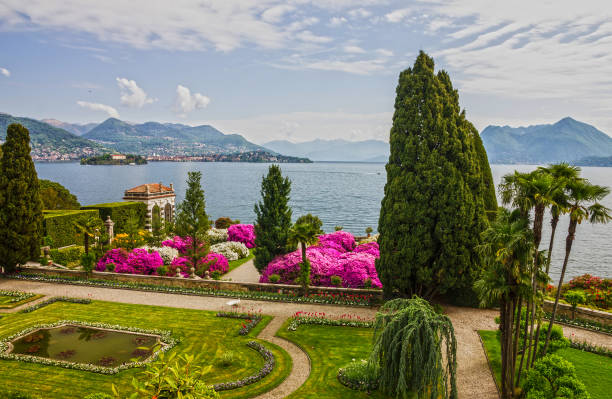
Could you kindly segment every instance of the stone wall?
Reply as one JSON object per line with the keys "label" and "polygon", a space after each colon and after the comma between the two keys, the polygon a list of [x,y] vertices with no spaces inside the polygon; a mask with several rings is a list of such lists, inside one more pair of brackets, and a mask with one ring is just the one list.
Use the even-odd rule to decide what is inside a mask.
{"label": "stone wall", "polygon": [[[268,292],[291,291],[295,292],[299,291],[301,287],[296,285],[255,283],[249,283],[230,281],[197,279],[128,274],[93,271],[91,278],[98,280],[118,281],[141,284],[152,284],[164,286],[187,288],[197,288],[247,292],[251,291]],[[311,293],[337,294],[352,295],[372,295],[373,299],[372,302],[382,302],[383,295],[381,290],[326,287],[316,287],[314,286],[309,288]],[[22,269],[30,273],[42,274],[50,276],[71,277],[86,278],[86,272],[63,269],[56,269],[33,266],[27,266]]]}
{"label": "stone wall", "polygon": [[[578,307],[576,311],[575,317],[577,318],[584,319],[600,323],[608,326],[612,325],[612,313],[605,312],[591,309]],[[570,304],[559,303],[557,313],[562,314],[568,317],[572,318],[572,308]],[[552,313],[554,302],[550,301],[544,301],[544,310]]]}

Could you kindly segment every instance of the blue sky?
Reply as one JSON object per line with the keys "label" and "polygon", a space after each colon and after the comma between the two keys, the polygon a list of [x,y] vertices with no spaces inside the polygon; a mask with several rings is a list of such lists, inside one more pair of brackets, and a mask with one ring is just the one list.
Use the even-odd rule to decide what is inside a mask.
{"label": "blue sky", "polygon": [[0,0],[0,112],[79,123],[100,121],[112,115],[131,122],[155,121],[194,124],[209,123],[227,133],[237,132],[257,143],[283,138],[298,142],[315,138],[388,139],[398,73],[411,65],[420,48],[435,57],[436,65],[449,71],[470,120],[481,130],[488,124],[524,125],[553,122],[568,115],[612,133],[612,3],[605,1],[516,1],[500,3],[481,0],[431,1],[323,0],[244,0],[168,1]]}

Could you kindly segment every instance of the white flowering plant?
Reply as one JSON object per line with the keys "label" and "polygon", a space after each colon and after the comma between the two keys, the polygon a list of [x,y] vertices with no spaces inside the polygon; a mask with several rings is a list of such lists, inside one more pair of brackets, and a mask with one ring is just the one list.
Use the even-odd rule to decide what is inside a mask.
{"label": "white flowering plant", "polygon": [[162,259],[163,259],[164,265],[170,265],[175,258],[179,256],[179,251],[174,248],[166,246],[158,247],[151,247],[146,246],[142,247],[149,252],[158,252]]}
{"label": "white flowering plant", "polygon": [[240,242],[230,241],[219,243],[211,246],[210,249],[211,252],[221,254],[225,256],[229,261],[245,258],[249,255],[249,250],[246,245]]}
{"label": "white flowering plant", "polygon": [[207,234],[208,244],[213,245],[225,242],[228,240],[228,230],[226,229],[222,229],[212,228],[208,230]]}

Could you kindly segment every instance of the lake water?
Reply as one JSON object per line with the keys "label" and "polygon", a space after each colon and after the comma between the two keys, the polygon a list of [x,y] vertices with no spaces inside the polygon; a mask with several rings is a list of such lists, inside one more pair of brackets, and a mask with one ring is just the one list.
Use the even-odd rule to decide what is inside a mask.
{"label": "lake water", "polygon": [[[249,224],[255,220],[254,205],[260,198],[260,185],[262,176],[267,172],[269,164],[245,163],[186,163],[154,162],[140,166],[91,166],[74,163],[37,163],[36,167],[40,178],[58,181],[75,194],[83,205],[121,201],[124,190],[145,183],[162,182],[167,185],[174,183],[178,201],[182,200],[185,191],[187,171],[202,171],[207,211],[213,219],[225,215]],[[366,227],[371,226],[376,230],[386,176],[384,164],[352,163],[315,163],[311,164],[281,164],[282,172],[292,180],[291,205],[294,217],[309,213],[319,216],[324,224],[324,230],[333,231],[336,224],[355,234],[363,235]],[[572,251],[568,274],[572,276],[587,273],[602,276],[612,276],[612,225],[591,225],[587,223],[579,226]],[[553,278],[557,277],[563,258],[566,232],[568,223],[566,217],[559,223],[551,267]],[[612,185],[612,168],[584,167],[583,176],[600,185]],[[522,165],[491,165],[494,179],[497,185],[502,176],[515,170],[526,171],[532,170],[536,166]],[[550,226],[547,219],[544,226],[542,246],[547,248]],[[605,205],[612,208],[612,195],[603,200]]]}

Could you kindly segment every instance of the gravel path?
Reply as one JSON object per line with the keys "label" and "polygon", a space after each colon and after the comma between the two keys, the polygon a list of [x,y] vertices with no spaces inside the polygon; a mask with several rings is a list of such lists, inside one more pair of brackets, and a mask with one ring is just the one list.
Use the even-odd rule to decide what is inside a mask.
{"label": "gravel path", "polygon": [[[493,319],[499,314],[494,310],[487,310],[448,306],[444,307],[452,321],[457,341],[458,385],[460,398],[498,399],[497,391],[476,330],[498,328]],[[365,318],[374,318],[377,309],[328,305],[242,300],[236,310],[261,312],[275,317],[260,334],[259,338],[275,343],[285,349],[292,356],[293,368],[288,379],[272,391],[258,397],[258,399],[282,398],[297,389],[307,378],[310,372],[310,363],[307,355],[294,345],[274,335],[283,322],[298,311],[313,312],[325,312],[328,317],[337,317],[348,314]],[[0,289],[20,290],[50,296],[66,296],[124,303],[219,311],[231,309],[226,303],[231,299],[219,297],[210,297],[148,292],[96,287],[90,287],[28,281],[0,279]],[[612,336],[564,326],[565,335],[575,340],[585,340],[591,343],[612,348]]]}
{"label": "gravel path", "polygon": [[230,272],[221,277],[223,280],[227,280],[243,282],[252,283],[258,283],[260,275],[256,268],[255,268],[253,259],[251,259]]}

